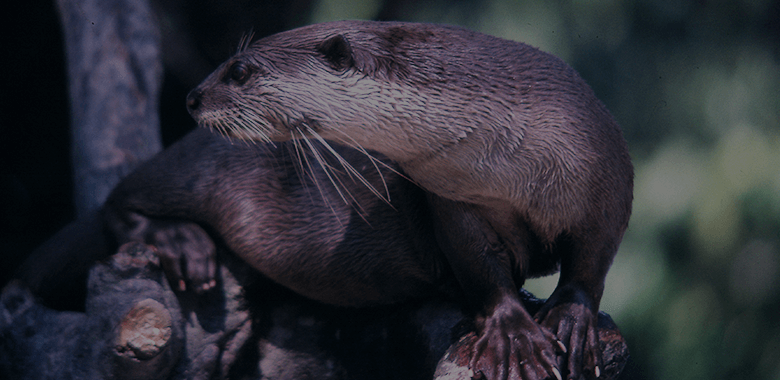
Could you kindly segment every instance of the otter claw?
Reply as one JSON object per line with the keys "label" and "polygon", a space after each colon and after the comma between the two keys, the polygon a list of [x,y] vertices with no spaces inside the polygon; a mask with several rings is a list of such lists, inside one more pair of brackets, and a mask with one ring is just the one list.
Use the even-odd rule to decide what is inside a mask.
{"label": "otter claw", "polygon": [[553,367],[552,370],[557,379],[558,380],[562,380],[561,374],[557,368]]}
{"label": "otter claw", "polygon": [[563,342],[562,342],[559,340],[557,340],[557,343],[561,349],[563,354],[567,353],[567,349]]}

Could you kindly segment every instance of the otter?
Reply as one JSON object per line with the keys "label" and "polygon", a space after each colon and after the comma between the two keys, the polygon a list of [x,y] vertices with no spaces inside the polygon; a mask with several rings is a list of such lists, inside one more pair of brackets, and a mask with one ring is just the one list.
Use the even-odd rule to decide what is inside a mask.
{"label": "otter", "polygon": [[[633,196],[633,168],[622,132],[610,113],[582,78],[559,58],[527,45],[452,26],[396,22],[342,21],[306,26],[255,41],[222,64],[187,96],[187,108],[199,125],[235,139],[268,142],[288,141],[334,143],[377,152],[396,162],[408,178],[425,190],[434,236],[469,305],[476,311],[479,337],[468,364],[477,377],[522,379],[599,377],[602,360],[596,332],[596,320],[606,276],[628,224]],[[522,307],[517,290],[527,278],[551,274],[560,270],[559,284],[541,309],[533,317]],[[386,267],[385,279],[405,274]]]}

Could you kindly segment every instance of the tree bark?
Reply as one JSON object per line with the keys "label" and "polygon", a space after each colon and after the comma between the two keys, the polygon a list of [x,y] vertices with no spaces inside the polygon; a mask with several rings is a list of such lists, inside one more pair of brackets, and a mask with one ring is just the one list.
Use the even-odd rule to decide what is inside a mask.
{"label": "tree bark", "polygon": [[[441,300],[430,300],[370,309],[343,309],[308,300],[263,279],[232,255],[222,254],[217,288],[205,294],[174,293],[168,284],[152,248],[139,243],[128,243],[109,259],[93,266],[88,281],[87,307],[84,313],[58,312],[39,305],[30,292],[17,283],[5,288],[0,298],[0,376],[18,379],[221,379],[225,378],[290,380],[303,378],[328,380],[402,378],[427,380],[434,377],[438,380],[470,380],[466,365],[474,338],[473,321],[455,304]],[[600,336],[605,361],[601,379],[614,379],[629,359],[626,343],[607,314],[600,313]],[[542,301],[525,292],[524,302],[529,311],[539,307]]]}
{"label": "tree bark", "polygon": [[159,33],[148,3],[142,0],[57,0],[65,38],[71,110],[71,151],[74,170],[74,201],[79,218],[100,206],[116,183],[137,165],[162,149],[157,108],[162,74]]}

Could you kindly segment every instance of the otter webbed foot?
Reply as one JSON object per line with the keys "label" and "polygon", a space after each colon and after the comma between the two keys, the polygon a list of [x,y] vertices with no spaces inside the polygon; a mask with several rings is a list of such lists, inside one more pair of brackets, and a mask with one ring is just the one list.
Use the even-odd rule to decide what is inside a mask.
{"label": "otter webbed foot", "polygon": [[599,378],[601,374],[602,362],[597,326],[598,314],[592,310],[591,303],[580,289],[573,291],[556,291],[536,314],[535,319],[543,327],[552,332],[565,347],[566,351],[562,360],[562,367],[566,369],[565,374],[567,379],[577,379],[581,378],[592,379]]}
{"label": "otter webbed foot", "polygon": [[198,224],[190,222],[166,222],[154,222],[148,230],[146,236],[146,243],[152,245],[156,250],[162,266],[171,285],[175,290],[184,291],[189,288],[198,292],[207,291],[216,286],[216,251],[215,244],[209,236]]}
{"label": "otter webbed foot", "polygon": [[477,319],[479,337],[473,347],[469,368],[473,371],[475,379],[499,380],[516,379],[531,380],[554,379],[561,380],[561,373],[558,367],[557,356],[562,353],[562,346],[553,334],[535,323],[519,301],[515,300],[507,300],[498,304],[491,315]]}

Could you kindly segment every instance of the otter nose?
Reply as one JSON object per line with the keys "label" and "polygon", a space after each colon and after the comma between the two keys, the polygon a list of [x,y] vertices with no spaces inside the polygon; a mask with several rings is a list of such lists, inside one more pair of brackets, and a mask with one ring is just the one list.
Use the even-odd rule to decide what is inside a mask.
{"label": "otter nose", "polygon": [[192,113],[198,109],[201,103],[202,93],[197,89],[193,89],[195,90],[190,91],[186,99],[186,105],[189,113],[193,114]]}

